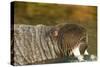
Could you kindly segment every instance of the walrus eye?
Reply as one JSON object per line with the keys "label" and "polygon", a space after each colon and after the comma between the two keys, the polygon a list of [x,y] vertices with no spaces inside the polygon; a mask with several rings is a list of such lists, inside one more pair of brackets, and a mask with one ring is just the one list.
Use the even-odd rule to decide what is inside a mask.
{"label": "walrus eye", "polygon": [[86,42],[86,38],[84,38],[80,41],[82,42]]}
{"label": "walrus eye", "polygon": [[58,31],[54,31],[54,35],[55,37],[58,36]]}

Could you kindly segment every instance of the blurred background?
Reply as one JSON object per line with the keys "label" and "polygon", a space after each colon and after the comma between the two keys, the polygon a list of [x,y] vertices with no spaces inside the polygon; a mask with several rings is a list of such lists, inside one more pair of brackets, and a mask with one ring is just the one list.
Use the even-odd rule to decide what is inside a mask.
{"label": "blurred background", "polygon": [[50,25],[56,25],[60,23],[74,23],[79,24],[83,26],[87,29],[89,36],[89,42],[88,46],[89,44],[88,52],[91,54],[97,55],[97,7],[95,6],[91,6],[75,5],[60,4],[56,4],[40,3],[24,2],[11,2],[13,3],[13,7],[12,10],[14,10],[14,14],[11,15],[14,15],[14,24],[22,24],[35,25],[39,24]]}

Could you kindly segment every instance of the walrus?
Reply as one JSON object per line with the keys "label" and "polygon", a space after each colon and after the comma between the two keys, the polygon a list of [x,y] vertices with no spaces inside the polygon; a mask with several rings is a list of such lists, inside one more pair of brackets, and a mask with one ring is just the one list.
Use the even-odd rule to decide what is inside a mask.
{"label": "walrus", "polygon": [[[17,24],[14,24],[14,25],[11,30],[11,64],[14,65],[20,65],[33,64],[37,64],[41,63],[42,64],[47,63],[64,62],[62,61],[70,62],[77,61],[77,59],[80,61],[84,61],[85,59],[85,61],[89,59],[89,60],[93,60],[97,58],[93,55],[89,55],[87,51],[88,47],[88,35],[87,30],[83,26],[76,24],[58,24],[55,26],[47,26],[42,24],[36,25]],[[75,57],[75,61],[74,59]]]}

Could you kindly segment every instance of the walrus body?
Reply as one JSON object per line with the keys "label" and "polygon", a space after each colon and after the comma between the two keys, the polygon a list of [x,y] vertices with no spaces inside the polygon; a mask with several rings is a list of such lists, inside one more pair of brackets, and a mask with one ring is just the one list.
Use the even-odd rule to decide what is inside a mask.
{"label": "walrus body", "polygon": [[[46,61],[57,59],[61,59],[66,57],[67,58],[73,56],[77,58],[78,58],[79,61],[83,61],[84,60],[82,56],[80,56],[84,54],[88,54],[87,52],[87,48],[88,38],[87,33],[85,28],[75,24],[64,24],[59,26],[59,25],[54,26],[38,25],[33,26],[33,25],[16,24],[15,24],[11,31],[12,35],[11,40],[11,64],[14,65],[20,65],[33,64],[46,63],[50,63]],[[55,61],[50,61],[53,62]]]}

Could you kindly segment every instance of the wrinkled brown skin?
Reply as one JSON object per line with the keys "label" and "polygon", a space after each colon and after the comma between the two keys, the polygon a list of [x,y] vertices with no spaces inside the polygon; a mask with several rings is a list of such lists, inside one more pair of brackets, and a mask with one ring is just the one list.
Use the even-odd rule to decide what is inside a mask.
{"label": "wrinkled brown skin", "polygon": [[79,43],[83,43],[80,45],[80,51],[81,55],[83,55],[88,46],[87,43],[88,39],[87,41],[88,38],[87,33],[85,28],[79,25],[75,24],[60,24],[62,25],[57,25],[52,29],[52,33],[53,37],[57,40],[58,45],[61,52],[61,54],[59,55],[64,56],[70,56],[74,54],[71,53],[74,48],[78,46]]}

